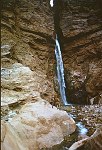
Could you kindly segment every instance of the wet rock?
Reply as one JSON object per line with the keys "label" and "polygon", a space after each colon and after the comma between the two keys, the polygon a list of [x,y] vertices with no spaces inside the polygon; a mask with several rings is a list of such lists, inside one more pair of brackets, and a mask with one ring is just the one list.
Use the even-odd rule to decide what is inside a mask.
{"label": "wet rock", "polygon": [[69,149],[70,150],[83,150],[81,149],[85,150],[88,149],[93,150],[93,149],[97,150],[101,150],[102,148],[102,141],[101,143],[102,135],[102,127],[101,127],[97,129],[91,137],[81,140],[73,144]]}
{"label": "wet rock", "polygon": [[90,103],[91,105],[99,103],[100,104],[102,104],[102,94],[99,93],[98,95],[90,99]]}
{"label": "wet rock", "polygon": [[85,134],[82,134],[78,136],[78,140],[82,140],[87,138],[90,137]]}
{"label": "wet rock", "polygon": [[[55,145],[59,144],[64,140],[64,136],[68,135],[74,132],[76,128],[74,120],[70,117],[68,115],[65,111],[62,111],[58,109],[55,107],[52,108],[52,104],[51,106],[47,101],[43,100],[39,100],[38,102],[32,103],[28,103],[23,106],[18,115],[17,115],[8,123],[6,123],[7,129],[4,140],[3,141],[3,146],[6,147],[5,150],[9,145],[11,149],[15,149],[14,148],[12,145],[12,143],[15,145],[17,144],[17,148],[16,149],[21,146],[19,142],[19,140],[22,141],[22,146],[27,147],[25,148],[31,150],[35,149],[37,150],[43,148],[49,148]],[[16,139],[15,141],[13,140]],[[9,138],[10,136],[10,140]]]}

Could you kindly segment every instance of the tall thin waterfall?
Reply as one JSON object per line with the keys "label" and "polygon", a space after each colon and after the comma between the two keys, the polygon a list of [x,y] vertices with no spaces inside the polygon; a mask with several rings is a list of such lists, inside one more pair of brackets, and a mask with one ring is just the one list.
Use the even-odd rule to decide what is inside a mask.
{"label": "tall thin waterfall", "polygon": [[60,45],[56,34],[56,42],[55,53],[57,65],[57,75],[59,86],[61,98],[64,105],[68,105],[66,98],[65,90],[66,86],[65,87],[64,73],[64,69],[62,57],[61,52]]}
{"label": "tall thin waterfall", "polygon": [[[61,99],[64,105],[68,105],[66,98],[65,90],[66,86],[65,87],[64,73],[64,69],[63,64],[61,51],[60,47],[60,43],[59,43],[57,35],[56,36],[56,42],[55,53],[57,65],[57,75],[59,87],[60,91]],[[53,0],[50,0],[50,4],[52,8],[54,4]],[[58,11],[57,12],[58,14]]]}

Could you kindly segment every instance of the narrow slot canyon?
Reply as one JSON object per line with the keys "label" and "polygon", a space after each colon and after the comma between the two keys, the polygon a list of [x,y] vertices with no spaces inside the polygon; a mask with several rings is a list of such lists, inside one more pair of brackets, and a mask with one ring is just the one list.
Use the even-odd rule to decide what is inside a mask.
{"label": "narrow slot canyon", "polygon": [[102,150],[102,68],[102,4],[101,0],[20,0],[2,0],[1,3],[1,149],[4,150],[80,150]]}

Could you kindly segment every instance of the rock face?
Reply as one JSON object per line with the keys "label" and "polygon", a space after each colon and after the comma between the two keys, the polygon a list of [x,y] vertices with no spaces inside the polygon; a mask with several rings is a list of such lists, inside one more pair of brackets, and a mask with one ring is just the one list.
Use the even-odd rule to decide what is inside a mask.
{"label": "rock face", "polygon": [[54,107],[44,100],[40,99],[40,100],[34,103],[28,103],[23,106],[18,115],[17,115],[8,123],[4,123],[3,121],[2,126],[2,150],[7,150],[7,146],[10,150],[13,150],[14,148],[17,150],[25,149],[23,150],[38,150],[42,148],[49,148],[55,145],[59,144],[64,140],[64,136],[68,135],[74,132],[76,127],[75,124],[74,120],[68,116],[68,114],[64,111],[59,110],[55,107]]}
{"label": "rock face", "polygon": [[102,90],[101,86],[102,84],[102,67],[101,69],[102,63],[102,50],[101,52],[102,46],[102,16],[102,4],[101,0],[88,0],[90,1],[85,0],[81,1],[77,0],[72,0],[68,2],[68,6],[64,12],[63,13],[61,21],[61,26],[63,33],[64,37],[63,44],[64,45],[63,54],[64,65],[66,73],[66,80],[68,89],[69,99],[71,102],[76,103],[90,103],[90,98],[94,98],[93,104],[101,102],[102,96],[101,98]]}
{"label": "rock face", "polygon": [[[30,68],[25,66],[20,63],[16,63],[12,64],[13,63],[9,64],[9,68],[8,66],[1,68],[1,106],[1,113],[4,120],[8,120],[8,116],[10,118],[9,116],[15,115],[15,113],[17,113],[21,106],[28,102],[32,102],[31,101],[35,102],[38,97],[38,100],[41,95],[44,99],[44,97],[50,102],[54,93],[53,91],[54,91],[52,83],[48,80],[46,75],[40,71],[31,71]],[[15,109],[12,113],[11,107]],[[11,114],[8,114],[9,113]]]}
{"label": "rock face", "polygon": [[[51,61],[50,57],[52,57],[53,50],[52,48],[54,41],[52,38],[52,32],[53,26],[48,25],[53,22],[53,21],[51,14],[49,14],[50,11],[47,3],[44,3],[43,5],[38,2],[40,1],[33,1],[35,2],[25,0],[21,2],[20,1],[16,1],[10,0],[6,1],[4,0],[2,3],[2,33],[1,55],[2,57],[1,62],[3,78],[2,84],[4,93],[3,94],[3,98],[6,93],[6,97],[9,94],[8,90],[11,90],[11,98],[14,94],[17,95],[23,94],[23,100],[25,97],[25,93],[21,93],[21,92],[25,90],[29,90],[33,89],[34,90],[40,92],[41,96],[47,100],[51,100],[52,96],[54,96],[53,79],[53,61]],[[14,66],[15,63],[19,63],[23,65],[22,67],[19,64],[18,67]],[[17,98],[17,96],[15,97],[14,95],[13,100],[14,102]],[[42,85],[46,85],[44,86],[42,88]],[[9,73],[10,71],[10,75],[9,77]],[[51,88],[50,92],[49,88]],[[49,15],[49,17],[46,16]],[[34,71],[33,73],[31,72]]]}
{"label": "rock face", "polygon": [[[91,103],[93,100],[93,103],[101,103],[102,95],[101,87],[102,79],[101,75],[102,70],[101,65],[102,67],[102,50],[101,52],[102,44],[102,25],[101,27],[102,19],[102,15],[101,8],[102,4],[101,0],[92,0],[88,1],[86,0],[82,1],[76,0],[72,0],[70,1],[66,1],[66,7],[62,6],[63,10],[61,10],[62,14],[60,20],[60,27],[63,33],[63,50],[62,52],[65,70],[65,75],[69,100],[74,103]],[[45,0],[46,1],[37,1],[39,0],[34,1],[28,0],[30,1],[24,0],[20,1],[8,0],[9,1],[4,0],[2,3],[2,9],[1,16],[2,14],[1,27],[2,27],[1,32],[2,37],[1,41],[2,51],[2,67],[8,67],[12,64],[16,62],[22,63],[24,65],[29,67],[33,71],[39,70],[44,73],[53,85],[53,78],[55,73],[54,62],[54,44],[53,35],[54,25],[52,9],[50,7],[49,1]]]}
{"label": "rock face", "polygon": [[53,53],[52,44],[52,32],[53,28],[52,23],[53,21],[47,2],[42,5],[42,2],[40,5],[39,1],[29,1],[25,0],[21,1],[16,1],[18,2],[11,0],[12,1],[7,0],[9,1],[3,1],[2,6],[2,48],[3,50],[6,44],[10,48],[10,52],[11,52],[9,57],[16,61],[20,62],[24,65],[28,66],[33,70],[39,70],[46,74],[49,68],[48,66],[50,61],[51,65],[50,57],[51,53]]}
{"label": "rock face", "polygon": [[[19,63],[16,63],[12,65],[11,68],[1,68],[1,82],[2,90],[1,97],[2,95],[1,102],[1,106],[10,105],[15,103],[19,103],[21,101],[34,99],[34,97],[36,97],[40,95],[40,93],[48,93],[50,97],[49,98],[50,101],[52,95],[50,94],[53,89],[52,85],[51,84],[47,79],[46,75],[41,72],[37,72],[31,71],[29,67],[26,67]],[[49,88],[48,86],[49,84]]]}

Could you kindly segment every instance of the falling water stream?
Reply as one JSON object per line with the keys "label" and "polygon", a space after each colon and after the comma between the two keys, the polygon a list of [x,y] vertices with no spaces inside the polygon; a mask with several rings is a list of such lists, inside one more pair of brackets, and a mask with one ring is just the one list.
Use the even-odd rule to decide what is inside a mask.
{"label": "falling water stream", "polygon": [[[66,97],[65,88],[66,88],[65,84],[64,73],[64,67],[62,57],[60,45],[60,43],[59,43],[57,35],[56,36],[56,41],[55,52],[57,67],[57,75],[59,87],[60,91],[61,99],[63,103],[65,108],[67,108],[71,106],[72,105],[68,104]],[[86,129],[82,122],[77,121],[75,116],[70,113],[69,114],[72,118],[76,120],[77,131],[73,134],[75,138],[76,134],[77,136],[80,135],[86,135],[88,131],[87,128]],[[61,145],[61,149],[60,147],[59,150],[62,150],[62,148],[62,147],[64,148],[63,149],[63,150],[66,150],[69,148],[65,146],[69,146],[67,144],[71,145],[69,144],[71,144],[73,140],[75,142],[73,139],[73,135],[72,137],[68,137],[68,141],[63,144],[63,146],[62,146]],[[71,139],[72,141],[70,141]]]}
{"label": "falling water stream", "polygon": [[66,88],[65,84],[64,75],[64,69],[62,57],[60,46],[57,35],[56,36],[56,40],[55,53],[57,65],[57,75],[59,87],[60,91],[61,99],[63,103],[65,106],[68,105],[66,98],[65,88]]}
{"label": "falling water stream", "polygon": [[[66,96],[65,88],[66,90],[66,88],[64,76],[64,67],[62,57],[61,50],[62,50],[60,46],[59,40],[58,40],[59,38],[56,32],[56,37],[55,41],[56,41],[55,45],[56,43],[55,48],[55,53],[56,59],[57,69],[56,67],[57,71],[57,77],[60,93],[61,99],[65,108],[67,106],[69,105],[69,107],[72,105],[68,104]],[[79,134],[86,134],[88,131],[82,123],[83,122],[77,122],[76,120],[76,125],[78,129]],[[50,4],[52,8],[54,4],[53,5],[53,0],[50,0]],[[73,118],[75,117],[71,114],[68,114]],[[65,150],[66,149],[64,145],[64,147],[62,146]],[[62,148],[60,149],[62,150]],[[76,133],[75,134],[76,136]]]}

